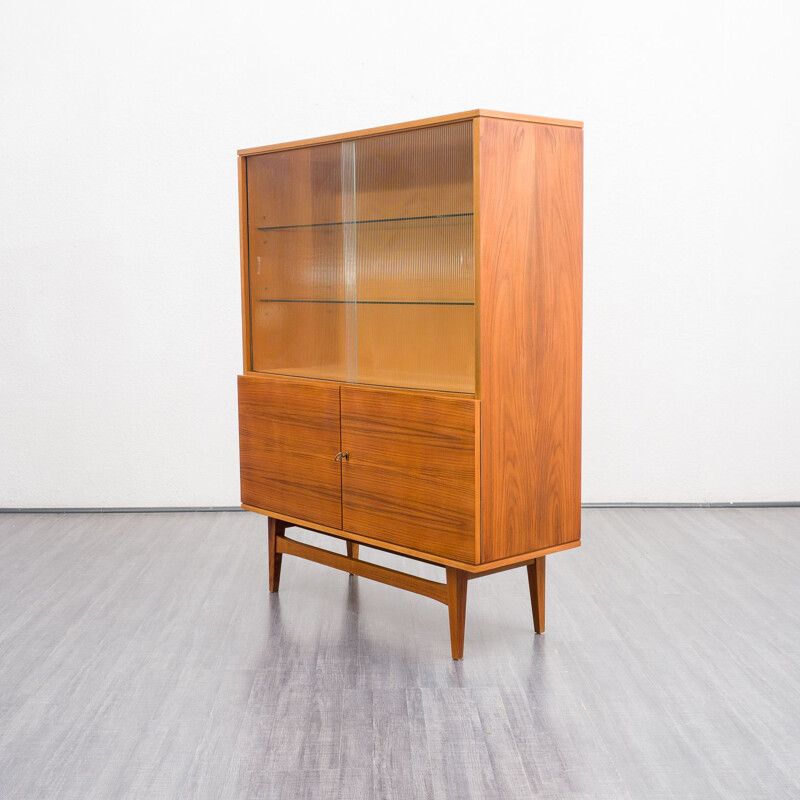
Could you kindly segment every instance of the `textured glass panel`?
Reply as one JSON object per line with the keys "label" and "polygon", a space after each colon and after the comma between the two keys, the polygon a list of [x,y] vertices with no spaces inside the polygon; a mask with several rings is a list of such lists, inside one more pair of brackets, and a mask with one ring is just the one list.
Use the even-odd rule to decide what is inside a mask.
{"label": "textured glass panel", "polygon": [[471,122],[466,122],[266,154],[248,158],[249,267],[253,370],[346,381],[474,393],[475,278],[474,274]]}
{"label": "textured glass panel", "polygon": [[365,138],[355,142],[355,255],[357,318],[357,376],[358,382],[474,393],[475,280],[474,276],[472,162],[472,123],[465,122]]}
{"label": "textured glass panel", "polygon": [[389,301],[426,302],[474,302],[473,218],[471,214],[410,221],[398,221],[358,226],[358,257],[357,298],[359,302]]}
{"label": "textured glass panel", "polygon": [[474,393],[474,305],[404,303],[380,304],[358,304],[358,380],[363,383]]}
{"label": "textured glass panel", "polygon": [[349,353],[346,278],[345,274],[341,145],[335,144],[265,154],[248,159],[249,264],[253,370],[332,379],[346,379]]}

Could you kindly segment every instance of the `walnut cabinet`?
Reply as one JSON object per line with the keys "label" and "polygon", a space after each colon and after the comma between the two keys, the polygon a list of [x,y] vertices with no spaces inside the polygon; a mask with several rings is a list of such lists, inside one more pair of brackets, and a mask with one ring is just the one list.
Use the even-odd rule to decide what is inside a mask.
{"label": "walnut cabinet", "polygon": [[[462,658],[467,580],[503,569],[527,566],[535,631],[544,631],[545,556],[580,544],[580,457],[582,269],[582,123],[479,110],[374,129],[239,151],[244,370],[238,381],[242,507],[268,516],[270,591],[278,591],[282,558],[287,553],[425,595],[449,606],[452,657]],[[444,583],[423,579],[358,558],[360,543],[445,567]],[[286,535],[293,525],[345,540],[346,554],[306,544]]]}

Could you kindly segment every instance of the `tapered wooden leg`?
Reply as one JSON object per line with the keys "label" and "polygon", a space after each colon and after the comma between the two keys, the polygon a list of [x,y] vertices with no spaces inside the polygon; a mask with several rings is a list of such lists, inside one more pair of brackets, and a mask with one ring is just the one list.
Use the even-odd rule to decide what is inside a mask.
{"label": "tapered wooden leg", "polygon": [[[359,544],[356,542],[348,541],[346,542],[347,554],[348,557],[357,559],[359,552]],[[354,576],[354,573],[350,573],[349,572],[350,576]]]}
{"label": "tapered wooden leg", "polygon": [[446,572],[452,659],[459,660],[463,658],[467,588],[467,575],[465,571],[447,567]]}
{"label": "tapered wooden leg", "polygon": [[535,633],[544,633],[545,629],[545,556],[537,558],[533,563],[527,565],[527,571]]}
{"label": "tapered wooden leg", "polygon": [[282,554],[277,552],[276,547],[276,538],[284,533],[287,525],[284,521],[269,517],[268,520],[268,539],[269,561],[269,591],[272,593],[278,592],[280,580],[282,558]]}

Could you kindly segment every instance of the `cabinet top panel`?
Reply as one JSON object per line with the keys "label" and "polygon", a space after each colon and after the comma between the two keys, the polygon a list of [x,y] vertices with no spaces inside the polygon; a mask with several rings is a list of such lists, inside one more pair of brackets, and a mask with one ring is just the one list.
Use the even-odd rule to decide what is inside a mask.
{"label": "cabinet top panel", "polygon": [[238,155],[243,156],[254,155],[267,152],[365,137],[409,129],[436,125],[481,117],[488,117],[570,127],[582,128],[584,122],[496,111],[481,109],[468,111],[355,131],[239,150]]}

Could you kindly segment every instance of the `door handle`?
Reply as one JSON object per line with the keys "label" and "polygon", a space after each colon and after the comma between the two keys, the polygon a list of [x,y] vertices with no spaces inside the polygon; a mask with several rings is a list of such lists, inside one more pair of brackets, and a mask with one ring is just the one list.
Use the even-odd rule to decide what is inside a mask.
{"label": "door handle", "polygon": [[345,461],[349,459],[349,453],[347,452],[338,452],[334,458],[335,462],[341,462],[342,460],[346,460]]}

